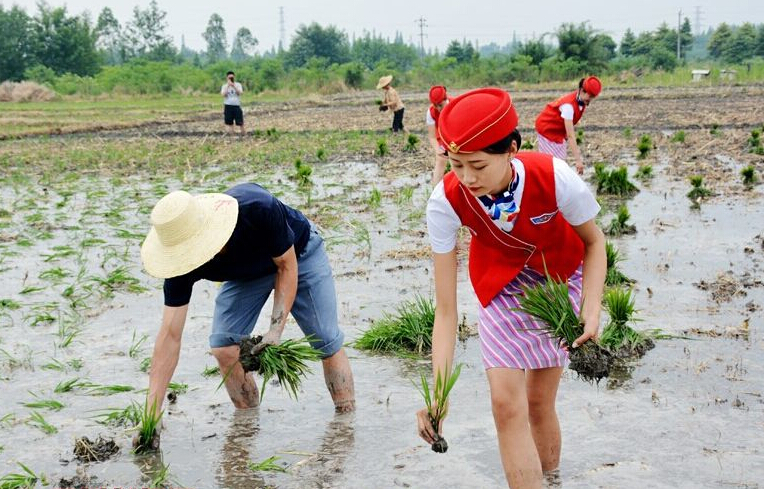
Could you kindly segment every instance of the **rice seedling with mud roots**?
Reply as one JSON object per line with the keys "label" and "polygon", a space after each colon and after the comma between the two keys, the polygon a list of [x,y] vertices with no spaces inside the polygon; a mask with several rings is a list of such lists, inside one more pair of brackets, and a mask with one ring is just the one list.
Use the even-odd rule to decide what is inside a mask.
{"label": "rice seedling with mud roots", "polygon": [[377,142],[376,155],[382,157],[386,156],[388,153],[388,147],[387,140],[385,139],[379,139]]}
{"label": "rice seedling with mud roots", "polygon": [[[544,282],[531,287],[524,287],[524,293],[520,300],[519,310],[541,321],[549,335],[567,345],[571,345],[584,331],[583,326],[579,317],[574,310],[568,294],[568,282],[557,282],[548,276]],[[587,381],[597,381],[609,375],[613,362],[613,357],[610,352],[594,341],[588,341],[575,348],[569,348],[570,368],[578,373],[580,377]]]}
{"label": "rice seedling with mud roots", "polygon": [[640,191],[628,178],[627,168],[623,166],[612,170],[607,170],[602,162],[595,164],[595,178],[597,185],[597,194],[606,194],[622,196],[630,196]]}
{"label": "rice seedling with mud roots", "polygon": [[389,353],[406,357],[428,355],[431,351],[431,340],[435,314],[435,305],[431,299],[418,294],[413,300],[405,302],[399,306],[395,314],[387,314],[381,319],[374,322],[371,328],[364,332],[353,345],[358,349],[381,353]]}
{"label": "rice seedling with mud roots", "polygon": [[604,303],[610,317],[610,321],[604,328],[599,340],[600,345],[608,349],[615,355],[620,358],[635,356],[640,357],[655,346],[654,342],[647,334],[634,330],[628,323],[634,322],[635,307],[631,289],[613,288],[605,292]]}
{"label": "rice seedling with mud roots", "polygon": [[402,149],[406,152],[415,152],[418,144],[420,140],[418,136],[410,133],[407,137],[405,147]]}
{"label": "rice seedling with mud roots", "polygon": [[644,164],[639,166],[635,174],[635,177],[643,182],[652,179],[653,175],[653,167],[648,164]]}
{"label": "rice seedling with mud roots", "polygon": [[646,158],[651,149],[653,149],[653,143],[651,137],[648,135],[642,135],[638,143],[637,148],[639,153],[637,158],[641,159]]}
{"label": "rice seedling with mud roots", "polygon": [[158,430],[160,426],[163,411],[157,412],[157,405],[155,401],[150,404],[147,396],[140,414],[140,419],[139,428],[136,445],[135,444],[134,452],[139,454],[142,453],[155,452],[158,448]]}
{"label": "rice seedling with mud roots", "polygon": [[286,388],[288,394],[296,400],[298,391],[302,380],[307,374],[313,372],[308,363],[321,360],[321,352],[312,347],[308,338],[296,339],[288,339],[277,345],[268,345],[259,351],[255,351],[255,346],[262,340],[262,336],[246,338],[240,343],[240,351],[239,360],[246,372],[255,371],[261,375],[263,380],[260,392],[260,399],[262,400],[268,382],[273,378],[277,378],[282,387]]}
{"label": "rice seedling with mud roots", "polygon": [[296,159],[294,164],[295,170],[294,178],[298,181],[298,185],[302,186],[306,186],[311,184],[312,167],[307,164],[303,163],[301,159]]}
{"label": "rice seedling with mud roots", "polygon": [[743,180],[743,184],[747,187],[753,186],[757,181],[757,179],[754,166],[748,165],[741,170],[741,175]]}
{"label": "rice seedling with mud roots", "polygon": [[[462,364],[458,364],[448,376],[444,372],[438,371],[436,375],[434,391],[431,391],[426,375],[422,372],[420,375],[420,385],[412,381],[419,391],[423,398],[428,412],[430,423],[436,435],[436,440],[431,446],[432,450],[438,453],[445,453],[448,448],[448,444],[445,439],[439,435],[439,430],[440,424],[447,413],[448,407],[448,396],[460,374]],[[449,371],[448,364],[445,370]]]}
{"label": "rice seedling with mud roots", "polygon": [[636,233],[636,227],[628,222],[631,216],[626,205],[622,205],[618,209],[616,214],[607,229],[606,234],[617,237],[626,234],[632,234]]}
{"label": "rice seedling with mud roots", "polygon": [[606,249],[607,267],[605,282],[606,286],[614,286],[624,284],[631,284],[635,282],[623,274],[617,264],[624,260],[623,259],[619,251],[612,242],[606,241],[605,245]]}
{"label": "rice seedling with mud roots", "polygon": [[695,175],[690,177],[690,182],[692,186],[691,190],[687,193],[687,197],[692,201],[692,208],[699,208],[701,200],[712,195],[712,191],[703,185],[703,177],[699,175]]}

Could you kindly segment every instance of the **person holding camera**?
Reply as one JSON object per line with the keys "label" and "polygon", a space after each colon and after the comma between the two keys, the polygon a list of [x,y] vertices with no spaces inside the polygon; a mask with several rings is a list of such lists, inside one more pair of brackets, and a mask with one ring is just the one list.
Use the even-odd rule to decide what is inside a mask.
{"label": "person holding camera", "polygon": [[244,92],[241,84],[235,81],[235,75],[233,71],[227,71],[227,82],[221,88],[220,94],[224,97],[224,123],[228,128],[229,135],[233,133],[233,128],[234,122],[240,129],[240,134],[245,134],[243,114],[241,107],[240,95]]}

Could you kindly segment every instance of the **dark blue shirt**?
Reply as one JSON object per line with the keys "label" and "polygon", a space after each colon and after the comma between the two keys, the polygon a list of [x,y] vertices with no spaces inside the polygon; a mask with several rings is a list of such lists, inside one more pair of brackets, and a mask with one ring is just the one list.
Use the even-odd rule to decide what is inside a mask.
{"label": "dark blue shirt", "polygon": [[295,252],[298,256],[306,246],[310,232],[310,223],[302,213],[284,204],[259,185],[248,183],[238,185],[224,192],[237,200],[239,207],[237,222],[231,237],[221,252],[208,262],[184,275],[166,279],[164,283],[164,302],[166,306],[180,307],[189,303],[194,283],[199,280],[204,279],[221,282],[231,280],[249,280],[271,275],[278,270],[272,259],[282,255],[293,245]]}

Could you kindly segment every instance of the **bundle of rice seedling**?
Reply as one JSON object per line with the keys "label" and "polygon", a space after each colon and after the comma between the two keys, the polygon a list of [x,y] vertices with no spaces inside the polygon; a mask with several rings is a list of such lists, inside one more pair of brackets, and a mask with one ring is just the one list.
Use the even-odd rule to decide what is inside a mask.
{"label": "bundle of rice seedling", "polygon": [[[567,345],[571,345],[584,331],[583,326],[579,317],[574,310],[568,294],[568,286],[566,282],[558,282],[547,276],[546,282],[524,287],[524,294],[520,299],[520,307],[517,309],[541,321],[550,335]],[[612,354],[594,341],[588,341],[583,344],[569,350],[570,368],[578,373],[581,378],[588,381],[597,381],[609,375],[613,360]]]}
{"label": "bundle of rice seedling", "polygon": [[141,453],[152,452],[158,450],[159,444],[159,430],[163,411],[157,412],[157,404],[155,400],[150,405],[147,396],[140,416],[139,432],[134,444],[134,453]]}
{"label": "bundle of rice seedling", "polygon": [[428,354],[431,350],[431,343],[435,314],[435,305],[431,299],[417,294],[412,301],[407,301],[400,305],[395,314],[387,314],[381,319],[375,322],[354,344],[355,348],[376,352],[397,354],[402,356],[421,355]]}
{"label": "bundle of rice seedling", "polygon": [[607,272],[606,271],[605,285],[612,286],[623,284],[630,284],[634,282],[633,280],[623,274],[617,265],[624,259],[621,256],[619,251],[612,242],[606,241]]}
{"label": "bundle of rice seedling", "polygon": [[[421,386],[412,381],[419,391],[425,402],[430,422],[435,434],[436,438],[435,442],[431,445],[432,450],[438,453],[445,453],[448,448],[448,444],[445,439],[438,434],[438,429],[442,420],[447,413],[448,405],[448,396],[460,374],[462,364],[458,364],[451,373],[447,377],[439,371],[437,372],[434,392],[431,391],[426,377],[424,373],[420,373],[420,378]],[[448,371],[448,365],[445,370]]]}
{"label": "bundle of rice seedling", "polygon": [[604,327],[599,343],[619,357],[642,356],[656,345],[649,335],[635,330],[627,324],[636,320],[633,317],[635,310],[631,289],[614,288],[605,292],[604,303],[610,317],[610,322]]}
{"label": "bundle of rice seedling", "polygon": [[321,352],[311,346],[307,337],[298,340],[290,339],[276,345],[268,345],[256,352],[255,346],[262,340],[262,336],[257,336],[253,338],[245,338],[240,344],[240,354],[239,359],[245,371],[257,371],[263,378],[259,396],[262,401],[267,383],[271,378],[276,377],[281,385],[287,389],[288,394],[296,399],[302,378],[312,371],[307,362],[316,361],[321,360]]}

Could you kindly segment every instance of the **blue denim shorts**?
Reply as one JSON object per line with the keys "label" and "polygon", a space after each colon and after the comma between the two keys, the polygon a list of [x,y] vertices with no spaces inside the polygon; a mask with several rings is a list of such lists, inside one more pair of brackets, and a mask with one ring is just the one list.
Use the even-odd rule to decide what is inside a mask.
{"label": "blue denim shorts", "polygon": [[[313,347],[322,351],[324,358],[334,355],[342,346],[345,336],[338,326],[335,288],[331,268],[320,236],[312,226],[310,236],[305,248],[298,258],[298,283],[296,295],[291,313],[305,336],[311,336]],[[262,308],[273,290],[275,283],[275,273],[268,276],[252,280],[224,281],[216,298],[212,330],[209,340],[212,348],[224,347],[237,344],[244,338],[250,336],[255,326]]]}

